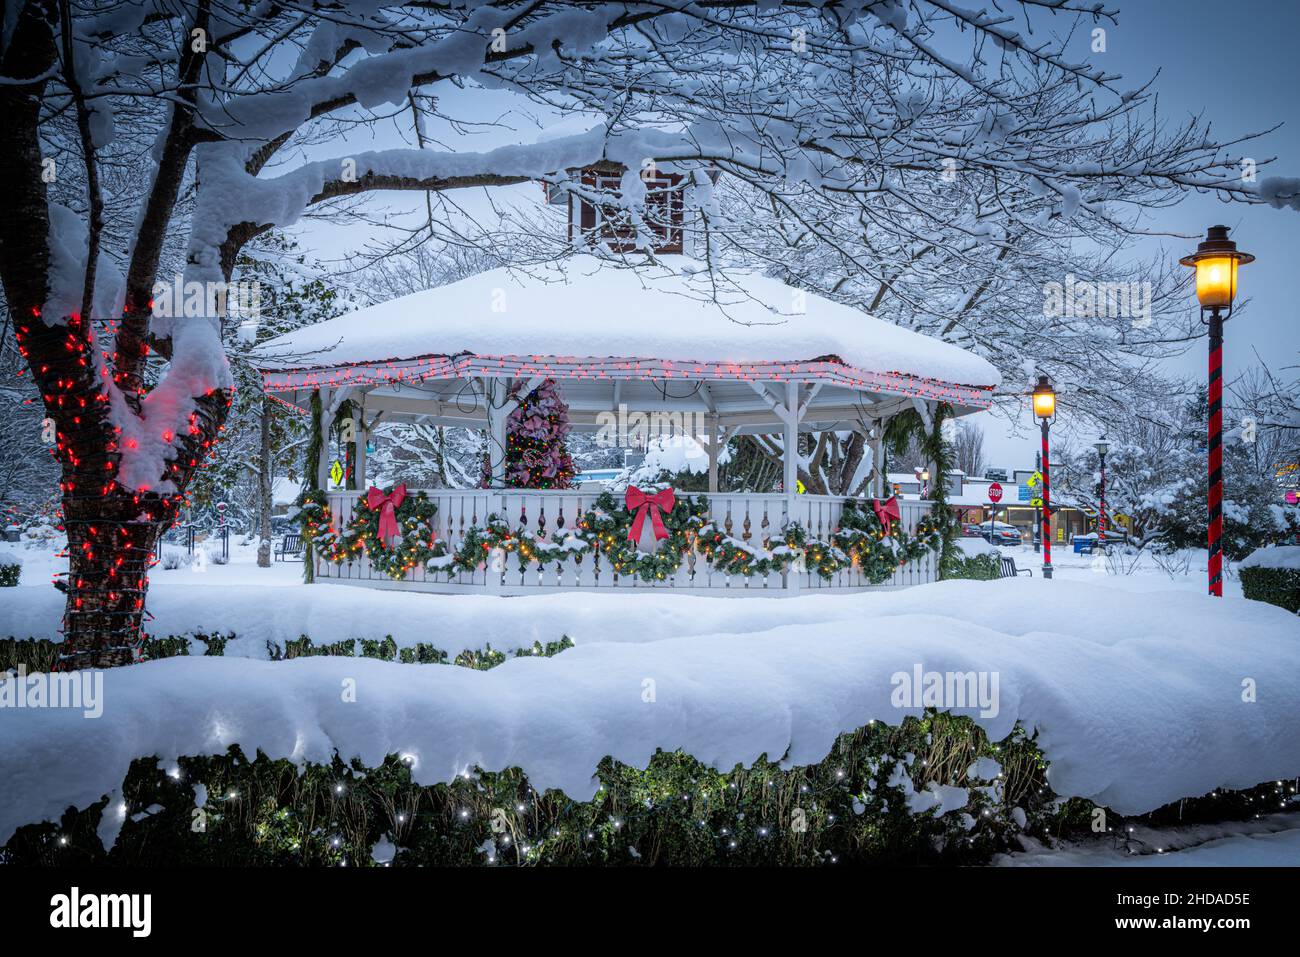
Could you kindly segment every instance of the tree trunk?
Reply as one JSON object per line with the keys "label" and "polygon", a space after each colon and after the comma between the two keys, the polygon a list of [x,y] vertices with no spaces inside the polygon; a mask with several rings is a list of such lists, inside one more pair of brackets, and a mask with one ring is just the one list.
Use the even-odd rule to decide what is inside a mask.
{"label": "tree trunk", "polygon": [[163,522],[137,520],[142,513],[133,496],[123,493],[105,498],[65,494],[63,501],[68,543],[69,574],[60,585],[67,593],[64,621],[64,638],[59,670],[127,665],[138,658],[143,636],[143,610],[148,581],[147,572],[155,557],[155,548],[165,526]]}
{"label": "tree trunk", "polygon": [[270,399],[263,395],[260,419],[259,492],[259,543],[257,557],[258,567],[269,568],[272,563],[271,520],[273,505],[271,438],[271,419],[273,414]]}
{"label": "tree trunk", "polygon": [[[142,302],[129,302],[115,342],[98,341],[93,320],[107,318],[84,315],[84,307],[58,306],[58,313],[45,315],[51,292],[51,227],[45,175],[56,169],[43,161],[39,132],[40,110],[56,60],[57,8],[53,0],[19,3],[3,53],[4,83],[0,88],[0,181],[6,185],[0,192],[0,272],[15,339],[55,428],[57,457],[61,465],[60,487],[68,545],[69,573],[55,584],[67,594],[60,668],[105,667],[129,663],[139,655],[149,567],[162,532],[176,521],[194,471],[211,452],[230,405],[230,393],[217,389],[195,397],[188,430],[163,436],[170,448],[157,479],[141,490],[118,485],[122,456],[113,408],[138,410],[143,390],[140,379],[149,349],[129,327],[136,317],[147,326],[148,307]],[[163,245],[167,215],[157,227],[136,237],[135,256],[149,258]],[[168,212],[173,204],[161,185],[170,174],[162,168],[154,182],[154,208]],[[140,289],[152,288],[152,266],[136,273]],[[183,174],[188,148],[170,154]],[[195,70],[202,59],[185,54]],[[91,288],[94,273],[88,270],[84,287]]]}

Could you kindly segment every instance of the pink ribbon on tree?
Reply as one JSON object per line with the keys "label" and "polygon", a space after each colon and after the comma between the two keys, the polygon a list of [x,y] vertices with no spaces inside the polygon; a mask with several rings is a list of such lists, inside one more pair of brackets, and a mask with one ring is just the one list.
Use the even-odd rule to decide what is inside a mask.
{"label": "pink ribbon on tree", "polygon": [[675,504],[675,495],[671,488],[662,490],[651,496],[634,486],[630,486],[625,492],[625,503],[627,508],[635,513],[633,523],[628,536],[629,540],[635,543],[640,540],[646,515],[649,514],[656,539],[666,539],[669,534],[662,520],[662,513],[671,512]]}
{"label": "pink ribbon on tree", "polygon": [[394,487],[391,492],[386,494],[377,487],[370,487],[367,491],[367,504],[371,510],[379,511],[378,534],[380,542],[386,545],[395,537],[401,535],[396,516],[396,510],[403,502],[408,492],[404,483]]}
{"label": "pink ribbon on tree", "polygon": [[891,534],[891,522],[901,520],[901,512],[897,500],[897,496],[892,496],[883,502],[875,499],[872,500],[872,507],[878,519],[884,527],[886,536]]}

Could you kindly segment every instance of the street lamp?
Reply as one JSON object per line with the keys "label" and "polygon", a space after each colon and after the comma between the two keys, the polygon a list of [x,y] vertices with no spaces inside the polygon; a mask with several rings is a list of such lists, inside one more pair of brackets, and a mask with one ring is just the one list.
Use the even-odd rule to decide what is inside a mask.
{"label": "street lamp", "polygon": [[1056,393],[1047,375],[1040,375],[1032,394],[1032,406],[1034,415],[1040,419],[1042,443],[1041,455],[1042,459],[1042,502],[1041,535],[1043,550],[1043,561],[1042,574],[1045,579],[1052,579],[1050,524],[1050,478],[1049,433],[1050,425],[1055,416],[1056,402]]}
{"label": "street lamp", "polygon": [[[1180,263],[1196,269],[1196,293],[1201,309],[1202,322],[1207,323],[1209,336],[1208,411],[1209,528],[1208,535],[1208,591],[1211,596],[1222,597],[1222,399],[1223,324],[1231,315],[1236,292],[1238,267],[1253,261],[1255,256],[1238,251],[1234,242],[1228,239],[1228,228],[1222,225],[1210,226],[1205,239],[1199,244],[1196,253],[1182,258]],[[1205,316],[1206,310],[1210,311],[1208,322]]]}
{"label": "street lamp", "polygon": [[1104,553],[1106,542],[1105,475],[1105,467],[1106,455],[1109,449],[1109,443],[1104,435],[1093,445],[1099,454],[1100,464],[1100,484],[1099,527],[1099,545]]}

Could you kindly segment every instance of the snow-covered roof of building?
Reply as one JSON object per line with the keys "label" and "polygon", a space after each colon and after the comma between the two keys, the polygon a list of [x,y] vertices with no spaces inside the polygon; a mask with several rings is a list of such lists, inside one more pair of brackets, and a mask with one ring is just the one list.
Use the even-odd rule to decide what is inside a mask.
{"label": "snow-covered roof of building", "polygon": [[296,501],[302,490],[302,482],[293,480],[285,476],[275,476],[272,483],[272,496],[274,505],[290,505]]}
{"label": "snow-covered roof of building", "polygon": [[[554,359],[641,360],[661,374],[665,365],[688,363],[736,365],[814,363],[834,366],[838,380],[861,380],[861,387],[946,399],[945,385],[961,387],[950,396],[965,405],[984,405],[1001,378],[989,362],[958,347],[888,323],[860,311],[757,274],[728,272],[724,280],[691,258],[672,256],[632,268],[588,255],[576,255],[556,264],[524,270],[502,268],[373,306],[269,340],[255,351],[255,361],[266,374],[268,389],[280,390],[340,382],[326,371],[399,365],[407,378],[446,373],[446,362],[425,373],[410,363],[427,357],[524,358],[538,364]],[[921,380],[939,388],[917,388]]]}

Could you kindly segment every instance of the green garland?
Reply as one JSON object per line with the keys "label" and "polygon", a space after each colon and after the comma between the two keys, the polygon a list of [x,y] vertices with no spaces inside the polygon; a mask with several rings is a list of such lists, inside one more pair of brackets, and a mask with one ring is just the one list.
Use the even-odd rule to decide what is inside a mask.
{"label": "green garland", "polygon": [[846,569],[854,568],[873,585],[888,581],[901,567],[943,547],[942,526],[931,517],[923,517],[910,535],[897,525],[888,535],[868,502],[845,500],[839,524],[829,541],[810,539],[801,524],[789,523],[774,540],[751,544],[731,536],[710,520],[707,496],[678,496],[673,509],[662,517],[668,536],[652,554],[641,553],[629,536],[636,515],[606,490],[570,530],[558,531],[548,538],[515,528],[497,514],[489,515],[483,527],[469,527],[459,548],[453,552],[433,537],[435,506],[422,491],[409,495],[396,512],[403,539],[393,548],[378,541],[378,513],[359,498],[346,529],[336,532],[324,491],[305,491],[299,518],[304,542],[313,544],[321,558],[336,564],[353,561],[364,551],[374,567],[398,581],[420,564],[431,574],[456,575],[486,569],[495,552],[514,556],[520,573],[532,565],[562,564],[570,557],[580,564],[588,553],[607,562],[614,575],[661,582],[677,574],[682,565],[696,556],[726,576],[751,577],[806,570],[827,581]]}
{"label": "green garland", "polygon": [[708,519],[708,497],[678,497],[672,511],[662,516],[668,536],[652,554],[641,553],[629,535],[635,516],[608,491],[598,497],[592,509],[580,516],[574,528],[548,540],[524,530],[512,530],[505,519],[491,514],[483,528],[471,527],[457,552],[437,555],[425,563],[430,572],[451,575],[484,569],[494,550],[514,555],[520,572],[531,564],[561,563],[572,556],[579,564],[586,553],[608,562],[613,574],[653,583],[673,576],[695,555],[725,575],[743,577],[777,575],[793,568],[813,572],[826,581],[845,569],[856,567],[873,585],[887,581],[900,567],[942,547],[942,535],[933,521],[924,517],[910,536],[897,527],[888,536],[869,505],[847,499],[839,525],[830,542],[809,538],[804,527],[794,522],[783,527],[775,544],[768,540],[756,545],[734,538]]}

